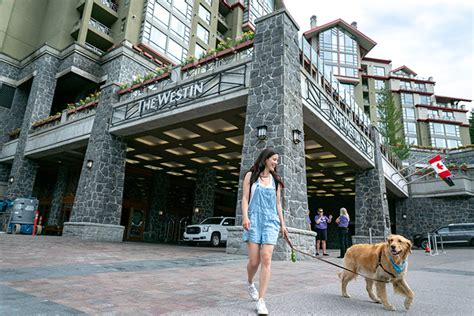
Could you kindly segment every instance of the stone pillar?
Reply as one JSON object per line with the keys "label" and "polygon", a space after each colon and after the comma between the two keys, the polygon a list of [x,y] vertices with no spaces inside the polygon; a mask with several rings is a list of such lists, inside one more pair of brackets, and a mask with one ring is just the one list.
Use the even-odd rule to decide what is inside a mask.
{"label": "stone pillar", "polygon": [[32,160],[25,156],[25,149],[29,131],[33,123],[38,120],[49,116],[56,86],[56,75],[59,63],[56,58],[48,54],[44,54],[34,64],[36,75],[33,80],[28,99],[25,112],[21,126],[21,131],[18,139],[18,143],[10,173],[10,177],[13,177],[13,182],[8,182],[7,191],[7,197],[11,199],[18,197],[28,197],[32,196],[33,188],[37,170],[37,164]]}
{"label": "stone pillar", "polygon": [[96,114],[83,164],[70,220],[64,224],[63,235],[77,237],[82,239],[119,242],[123,240],[124,227],[119,225],[121,218],[124,180],[125,172],[126,144],[121,137],[110,134],[108,130],[113,106],[118,100],[118,86],[114,84],[109,84],[102,87],[102,91],[96,111]]}
{"label": "stone pillar", "polygon": [[198,170],[196,180],[194,198],[192,223],[197,224],[206,218],[214,215],[214,208],[216,176],[216,171],[211,168],[206,168]]}
{"label": "stone pillar", "polygon": [[[246,118],[237,207],[237,225],[241,224],[241,212],[242,182],[246,172],[252,165],[263,148],[272,147],[278,152],[280,157],[278,170],[286,187],[282,191],[282,204],[286,224],[290,229],[290,237],[296,246],[309,252],[314,252],[314,233],[306,231],[306,210],[308,206],[306,182],[305,157],[303,134],[303,115],[301,95],[298,37],[298,26],[286,9],[282,9],[256,20],[256,30],[254,40],[254,53],[251,68],[249,93],[246,114]],[[246,246],[242,241],[242,231],[241,226],[231,230],[227,247],[227,253],[246,253]],[[280,239],[275,247],[274,258],[281,260],[289,259],[290,253],[289,248],[284,240]],[[267,126],[267,140],[259,141],[257,137],[257,127],[263,125]],[[301,131],[301,142],[293,143],[293,130]]]}
{"label": "stone pillar", "polygon": [[355,185],[355,235],[352,237],[353,243],[369,243],[369,229],[372,228],[372,241],[375,242],[383,241],[391,233],[389,212],[382,159],[382,154],[380,150],[380,139],[374,126],[371,134],[376,136],[372,137],[374,144],[374,152],[375,168],[361,171],[356,174]]}
{"label": "stone pillar", "polygon": [[47,222],[48,225],[62,225],[62,217],[60,219],[62,202],[64,197],[67,186],[68,174],[68,166],[61,165],[58,170],[57,180],[53,192],[53,196],[50,210]]}
{"label": "stone pillar", "polygon": [[168,176],[164,173],[158,173],[158,172],[153,175],[152,189],[151,191],[150,202],[150,206],[148,211],[145,226],[144,240],[149,241],[158,241],[160,236],[160,232],[163,227],[163,222],[164,216],[167,210],[168,205],[169,185],[169,180]]}

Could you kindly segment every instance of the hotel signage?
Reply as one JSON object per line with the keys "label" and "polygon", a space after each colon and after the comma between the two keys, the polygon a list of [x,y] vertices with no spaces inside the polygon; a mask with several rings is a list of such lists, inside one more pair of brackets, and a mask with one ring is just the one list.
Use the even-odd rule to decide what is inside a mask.
{"label": "hotel signage", "polygon": [[139,101],[139,107],[143,112],[158,111],[165,108],[171,104],[177,104],[185,101],[189,99],[194,99],[198,97],[203,94],[204,88],[204,82],[202,81],[200,82],[194,83],[163,92],[157,94],[151,97]]}

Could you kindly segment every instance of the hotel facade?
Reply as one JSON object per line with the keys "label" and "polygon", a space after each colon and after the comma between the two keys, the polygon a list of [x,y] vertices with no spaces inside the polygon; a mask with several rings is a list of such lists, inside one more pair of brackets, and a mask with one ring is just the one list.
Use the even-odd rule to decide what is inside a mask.
{"label": "hotel facade", "polygon": [[[474,220],[474,202],[472,185],[474,157],[472,150],[447,150],[441,154],[455,166],[455,187],[449,187],[435,177],[413,180],[424,175],[410,172],[427,165],[426,158],[435,153],[429,150],[414,150],[410,158],[414,165],[408,170],[381,144],[376,125],[376,93],[382,81],[390,86],[404,110],[408,108],[405,121],[409,143],[426,144],[467,145],[464,100],[437,96],[433,92],[434,81],[421,79],[407,67],[392,70],[389,61],[366,57],[376,43],[349,23],[339,20],[318,27],[314,21],[311,29],[298,38],[298,26],[280,1],[157,0],[153,1],[109,1],[103,0],[45,1],[3,1],[0,16],[6,22],[0,32],[0,187],[7,198],[34,196],[40,200],[40,211],[49,227],[62,230],[63,235],[86,239],[115,241],[132,240],[175,242],[180,240],[185,224],[196,223],[209,216],[240,216],[241,180],[261,149],[272,145],[280,154],[279,172],[286,184],[282,199],[287,225],[300,246],[314,252],[314,237],[305,230],[306,210],[321,207],[336,216],[340,207],[346,207],[351,213],[353,242],[382,239],[392,232],[410,235],[442,223]],[[231,228],[226,250],[230,253],[243,253],[240,227]],[[275,255],[280,259],[288,258],[288,248],[280,241]],[[26,24],[25,14],[37,17]],[[383,67],[384,74],[379,73],[376,67]],[[429,100],[420,99],[429,93]],[[454,113],[450,120],[445,113]]]}

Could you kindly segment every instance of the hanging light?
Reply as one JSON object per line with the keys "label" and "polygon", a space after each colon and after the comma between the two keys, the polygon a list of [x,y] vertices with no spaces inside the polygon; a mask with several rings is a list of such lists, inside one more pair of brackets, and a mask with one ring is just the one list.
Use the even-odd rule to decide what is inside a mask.
{"label": "hanging light", "polygon": [[301,142],[301,131],[297,129],[294,129],[292,132],[293,139],[293,143],[298,144]]}
{"label": "hanging light", "polygon": [[259,140],[263,140],[267,139],[267,127],[266,125],[262,125],[257,127],[257,137]]}

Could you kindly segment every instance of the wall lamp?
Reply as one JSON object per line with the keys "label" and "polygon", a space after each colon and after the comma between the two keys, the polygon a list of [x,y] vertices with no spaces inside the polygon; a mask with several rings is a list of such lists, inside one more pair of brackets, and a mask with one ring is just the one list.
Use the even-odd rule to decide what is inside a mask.
{"label": "wall lamp", "polygon": [[194,209],[194,213],[199,213],[199,211],[200,211],[198,207],[197,207],[195,208]]}
{"label": "wall lamp", "polygon": [[267,127],[266,125],[262,125],[257,127],[257,137],[259,140],[263,140],[267,139]]}
{"label": "wall lamp", "polygon": [[13,183],[14,181],[14,177],[12,176],[8,179],[9,183]]}
{"label": "wall lamp", "polygon": [[296,129],[295,128],[292,132],[293,139],[293,143],[295,144],[299,144],[301,141],[301,134],[302,134],[300,130]]}
{"label": "wall lamp", "polygon": [[86,166],[89,170],[90,169],[93,167],[93,160],[88,160],[86,164]]}

